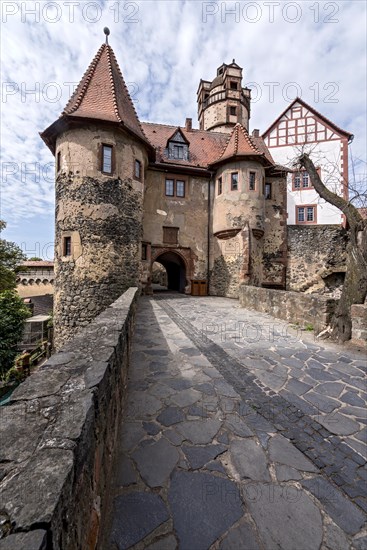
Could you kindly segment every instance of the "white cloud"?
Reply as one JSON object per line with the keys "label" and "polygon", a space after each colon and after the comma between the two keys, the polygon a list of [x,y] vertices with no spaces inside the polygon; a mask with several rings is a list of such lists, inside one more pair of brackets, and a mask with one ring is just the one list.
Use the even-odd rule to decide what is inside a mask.
{"label": "white cloud", "polygon": [[[52,23],[57,14],[51,2],[23,2],[23,13],[20,2],[2,2],[2,159],[3,175],[1,216],[8,221],[8,236],[20,242],[41,235],[43,226],[45,243],[53,239],[50,229],[53,216],[54,193],[52,177],[42,178],[42,168],[54,159],[37,134],[57,118],[68,99],[70,87],[65,83],[78,82],[104,39],[103,26],[109,26],[111,34],[109,39],[133,96],[141,119],[162,123],[183,124],[186,116],[197,118],[196,93],[200,78],[212,80],[220,63],[235,59],[244,69],[244,82],[253,82],[255,100],[257,89],[262,95],[252,104],[251,128],[265,129],[288,104],[286,93],[293,94],[295,89],[288,84],[295,81],[304,99],[337,124],[355,134],[353,157],[365,159],[366,141],[365,85],[366,7],[365,2],[286,2],[274,3],[274,22],[269,21],[269,7],[262,2],[191,2],[187,1],[99,2],[100,14],[92,5],[97,3],[81,1],[74,8],[74,22],[70,16],[73,6],[66,0],[58,1],[60,21]],[[40,178],[21,175],[21,163],[26,163],[29,169],[36,162],[41,168]],[[24,5],[30,10],[40,5],[39,19],[24,12]],[[270,101],[267,83],[280,83],[274,87],[274,101]],[[6,89],[6,82],[14,82],[20,92],[11,94],[11,86]],[[227,12],[238,6],[237,18]],[[58,90],[61,96],[55,103],[53,94]],[[7,16],[8,11],[18,8],[18,12]],[[299,22],[288,22],[298,14]],[[259,21],[249,22],[255,19],[255,6]],[[92,19],[99,16],[100,20],[93,24]],[[212,15],[202,16],[207,12],[217,12]],[[338,21],[327,22],[328,17]]]}

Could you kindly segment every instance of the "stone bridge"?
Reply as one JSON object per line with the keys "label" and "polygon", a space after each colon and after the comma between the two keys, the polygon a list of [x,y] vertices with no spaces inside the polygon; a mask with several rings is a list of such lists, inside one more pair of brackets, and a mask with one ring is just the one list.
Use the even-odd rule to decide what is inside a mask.
{"label": "stone bridge", "polygon": [[190,297],[174,293],[138,298],[137,289],[130,289],[13,392],[9,405],[1,407],[0,510],[0,550],[75,550],[79,549],[220,550],[364,550],[367,546],[365,524],[367,508],[366,469],[366,355],[356,350],[318,342],[313,336],[267,314],[243,309],[237,300],[214,297]]}

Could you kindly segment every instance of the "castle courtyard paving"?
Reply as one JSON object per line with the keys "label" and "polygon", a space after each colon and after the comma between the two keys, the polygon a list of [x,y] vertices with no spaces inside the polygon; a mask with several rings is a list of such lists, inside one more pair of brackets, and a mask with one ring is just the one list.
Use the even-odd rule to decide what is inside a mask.
{"label": "castle courtyard paving", "polygon": [[366,437],[367,433],[365,353],[315,340],[311,334],[296,330],[283,321],[241,308],[236,300],[213,297],[200,298],[164,293],[141,298],[138,309],[127,393],[127,402],[120,431],[104,528],[105,539],[101,544],[101,549],[198,550],[342,550],[367,548],[366,514],[367,503]]}

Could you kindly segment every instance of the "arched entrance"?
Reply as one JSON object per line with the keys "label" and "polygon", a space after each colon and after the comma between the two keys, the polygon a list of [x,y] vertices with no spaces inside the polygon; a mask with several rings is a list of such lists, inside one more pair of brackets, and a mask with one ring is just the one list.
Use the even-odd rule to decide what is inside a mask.
{"label": "arched entrance", "polygon": [[166,269],[167,275],[167,286],[168,290],[172,290],[180,292],[184,292],[186,284],[186,267],[185,262],[180,255],[175,252],[171,251],[167,251],[157,256],[154,261],[159,263]]}

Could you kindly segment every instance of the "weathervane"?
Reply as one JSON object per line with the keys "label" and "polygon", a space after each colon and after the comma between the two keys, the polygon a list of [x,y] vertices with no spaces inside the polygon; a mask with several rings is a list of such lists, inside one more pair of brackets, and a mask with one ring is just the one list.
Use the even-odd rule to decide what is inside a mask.
{"label": "weathervane", "polygon": [[105,27],[103,30],[103,31],[106,36],[106,43],[108,46],[108,36],[110,35],[110,31],[108,27]]}

